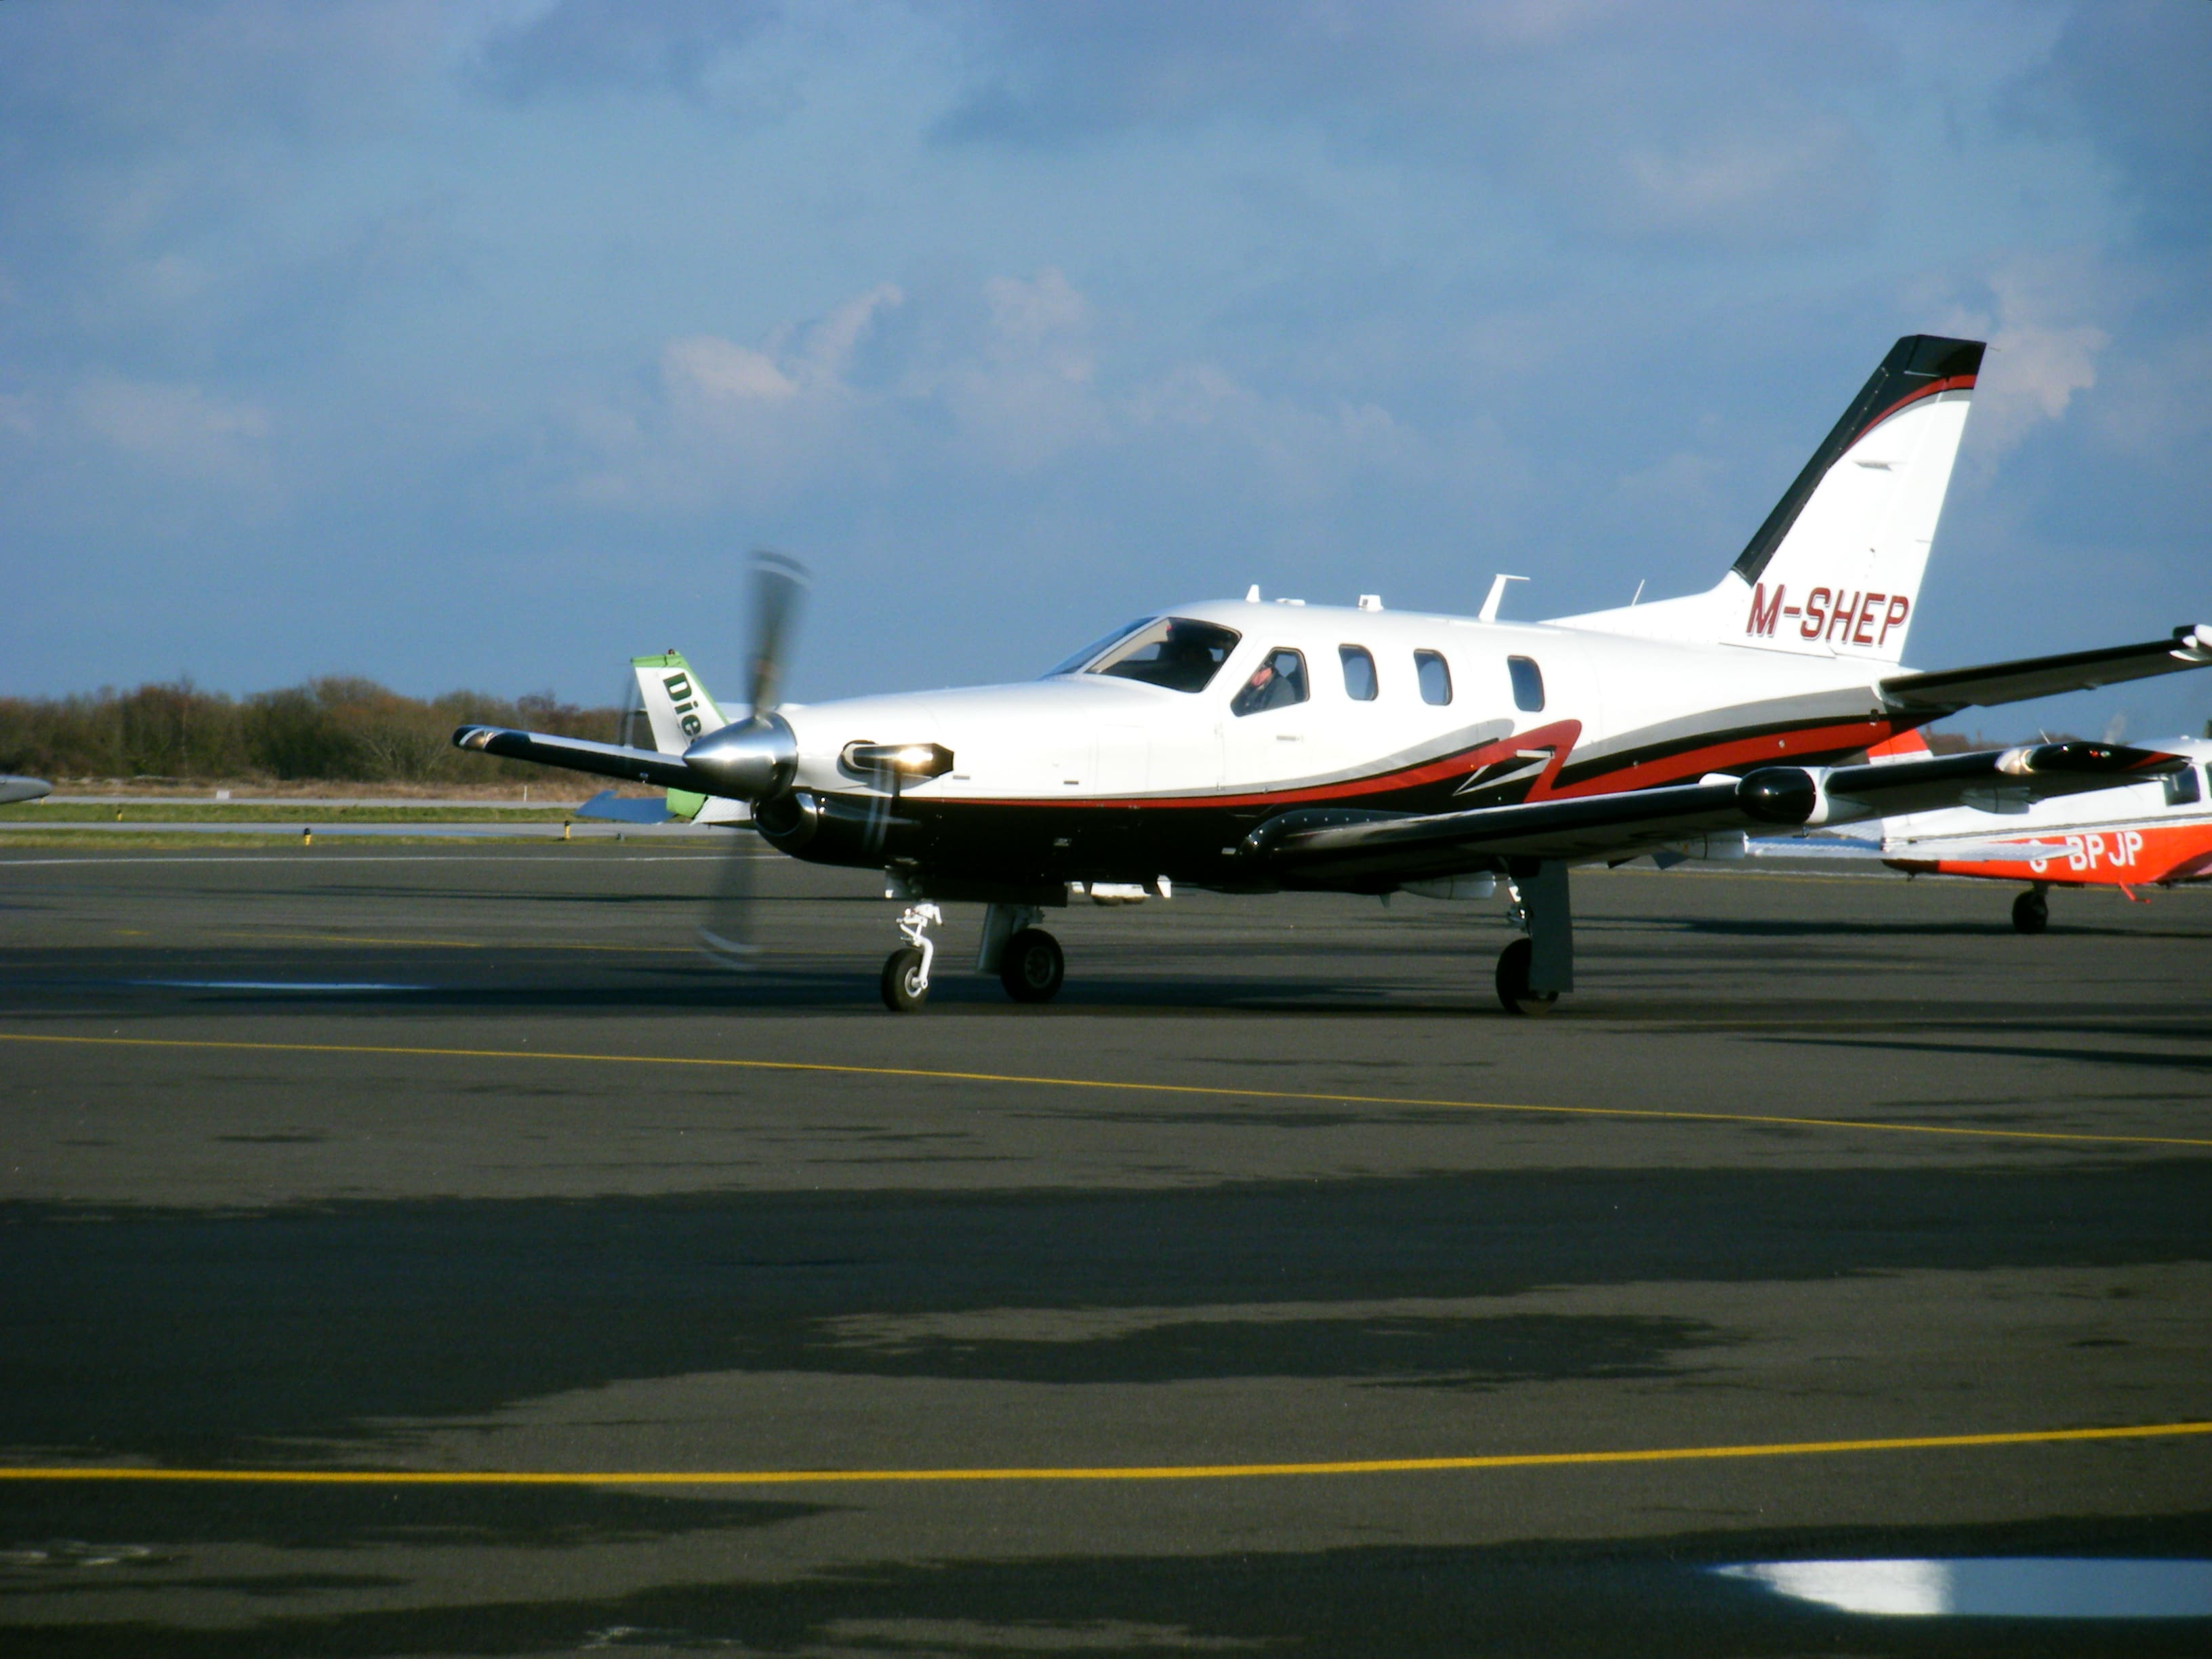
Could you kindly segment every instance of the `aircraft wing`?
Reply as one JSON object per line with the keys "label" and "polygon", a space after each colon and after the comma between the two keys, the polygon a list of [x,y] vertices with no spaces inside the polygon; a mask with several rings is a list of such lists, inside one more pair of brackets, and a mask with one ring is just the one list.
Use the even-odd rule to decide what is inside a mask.
{"label": "aircraft wing", "polygon": [[2201,624],[2192,629],[2178,629],[2169,639],[1961,669],[1893,676],[1880,682],[1880,691],[1890,708],[1917,713],[1948,714],[1969,706],[1990,706],[2085,689],[2212,665],[2212,624]]}
{"label": "aircraft wing", "polygon": [[1819,771],[1824,805],[1814,822],[1835,823],[1967,805],[1994,811],[2023,808],[2033,801],[2128,784],[2185,769],[2189,762],[2183,757],[2129,746],[2076,741],[1838,767]]}
{"label": "aircraft wing", "polygon": [[1397,882],[1471,872],[1510,859],[1585,860],[1631,856],[1686,837],[1722,830],[1794,826],[1804,823],[1818,806],[1818,788],[1808,771],[1771,766],[1744,776],[1632,792],[1544,800],[1436,814],[1398,815],[1322,808],[1291,810],[1265,821],[1253,830],[1239,849],[1254,863],[1291,886],[1384,888]]}
{"label": "aircraft wing", "polygon": [[602,775],[704,793],[712,792],[710,784],[679,758],[647,750],[576,738],[484,726],[465,726],[457,729],[453,738],[455,747]]}
{"label": "aircraft wing", "polygon": [[1742,856],[1753,860],[1827,860],[1881,863],[1958,861],[1980,864],[2039,862],[2066,854],[2063,845],[1962,838],[1888,843],[1869,839],[1814,836],[1756,837],[1747,840]]}
{"label": "aircraft wing", "polygon": [[1616,861],[1731,830],[1759,832],[1964,805],[2004,806],[2157,776],[2187,764],[2179,757],[2116,745],[2069,743],[1828,769],[1764,767],[1739,778],[1717,775],[1696,784],[1420,815],[1395,815],[1320,807],[1285,811],[1255,827],[1241,847],[1244,855],[1285,885],[1373,890],[1392,884],[1494,869],[1508,860]]}

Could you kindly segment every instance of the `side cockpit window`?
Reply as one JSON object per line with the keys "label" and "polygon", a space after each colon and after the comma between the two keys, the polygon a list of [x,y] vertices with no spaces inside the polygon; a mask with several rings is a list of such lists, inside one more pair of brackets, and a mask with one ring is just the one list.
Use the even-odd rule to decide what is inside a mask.
{"label": "side cockpit window", "polygon": [[1134,680],[1181,692],[1194,693],[1206,688],[1241,637],[1235,630],[1189,618],[1163,617],[1135,630],[1083,669],[1084,672]]}
{"label": "side cockpit window", "polygon": [[2202,799],[2198,769],[2193,766],[2166,775],[2162,780],[2165,802],[2169,807],[2197,804]]}
{"label": "side cockpit window", "polygon": [[1242,717],[1307,702],[1309,691],[1304,659],[1299,652],[1286,647],[1273,650],[1258,665],[1231,702],[1231,714]]}
{"label": "side cockpit window", "polygon": [[1524,712],[1540,712],[1544,708],[1546,701],[1543,680],[1540,665],[1532,659],[1522,656],[1510,656],[1507,660],[1516,708]]}
{"label": "side cockpit window", "polygon": [[1431,650],[1420,650],[1413,653],[1417,678],[1423,702],[1436,706],[1448,705],[1452,702],[1453,693],[1451,675],[1449,665],[1441,653]]}
{"label": "side cockpit window", "polygon": [[1372,655],[1365,647],[1355,645],[1342,645],[1339,649],[1346,696],[1353,701],[1373,701],[1377,697],[1378,685],[1376,666]]}

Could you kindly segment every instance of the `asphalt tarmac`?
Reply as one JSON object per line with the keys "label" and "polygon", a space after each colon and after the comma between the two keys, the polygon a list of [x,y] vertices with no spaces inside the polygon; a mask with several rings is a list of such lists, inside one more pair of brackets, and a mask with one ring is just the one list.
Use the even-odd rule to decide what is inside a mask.
{"label": "asphalt tarmac", "polygon": [[2050,933],[2015,936],[2001,884],[1644,869],[1577,875],[1579,990],[1549,1019],[1504,1016],[1489,985],[1507,930],[1498,905],[1204,896],[1054,914],[1070,970],[1059,1002],[1029,1009],[971,971],[975,912],[955,907],[929,1011],[892,1017],[874,988],[896,909],[868,877],[755,864],[762,968],[733,978],[689,945],[720,863],[690,844],[399,848],[318,844],[266,850],[0,850],[0,1651],[47,1654],[858,1653],[2203,1653],[2212,1638],[2212,893],[2054,895]]}

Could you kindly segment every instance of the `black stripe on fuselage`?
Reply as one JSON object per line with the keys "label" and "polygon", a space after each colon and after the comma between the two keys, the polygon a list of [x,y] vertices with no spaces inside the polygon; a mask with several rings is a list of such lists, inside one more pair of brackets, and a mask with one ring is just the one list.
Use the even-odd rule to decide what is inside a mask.
{"label": "black stripe on fuselage", "polygon": [[[1001,882],[1010,886],[1074,881],[1144,881],[1163,874],[1186,884],[1238,888],[1270,887],[1271,879],[1242,865],[1234,849],[1255,826],[1280,811],[1312,807],[1312,801],[1261,797],[1244,790],[1213,807],[1202,798],[1177,797],[1175,804],[933,799],[915,791],[903,794],[886,838],[878,846],[830,838],[790,850],[808,861],[860,867],[896,866],[917,872],[923,888],[933,873],[966,883]],[[1734,764],[1832,764],[1863,754],[1869,726],[1909,729],[1906,721],[1831,713],[1687,734],[1562,769],[1553,789],[1595,794],[1591,783],[1611,778],[1619,792],[1666,786],[1723,766],[1708,765],[1703,752],[1765,739],[1778,742],[1776,752]],[[1465,793],[1463,777],[1394,788],[1381,776],[1374,791],[1333,798],[1319,805],[1349,813],[1413,814],[1513,804],[1526,799],[1541,769],[1487,789]],[[1856,726],[1846,738],[1819,749],[1792,749],[1791,734]],[[854,822],[866,816],[877,797],[834,796]]]}

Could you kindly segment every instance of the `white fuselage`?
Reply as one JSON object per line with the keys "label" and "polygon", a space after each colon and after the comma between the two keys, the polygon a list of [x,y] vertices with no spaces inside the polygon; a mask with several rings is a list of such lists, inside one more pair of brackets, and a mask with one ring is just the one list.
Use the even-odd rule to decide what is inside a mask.
{"label": "white fuselage", "polygon": [[[1328,790],[1333,796],[1395,793],[1417,774],[1445,769],[1449,795],[1467,793],[1474,774],[1508,784],[1565,769],[1547,793],[1644,787],[1715,769],[1856,750],[1891,731],[1874,680],[1889,665],[1627,636],[1593,629],[1320,605],[1215,600],[1164,611],[1236,631],[1236,645],[1204,690],[1190,692],[1081,672],[1019,684],[849,699],[787,708],[800,750],[795,787],[842,796],[880,793],[882,782],[840,763],[848,744],[939,743],[954,753],[947,775],[903,787],[908,801],[1046,804],[1223,799]],[[1257,665],[1284,649],[1303,653],[1309,696],[1302,702],[1239,717],[1231,702]],[[1364,648],[1374,663],[1372,698],[1353,696],[1340,648]],[[1431,669],[1425,696],[1415,653],[1435,653],[1449,672],[1449,694]],[[1532,662],[1540,676],[1540,700],[1526,678],[1517,692],[1509,659]],[[1530,752],[1495,750],[1524,738]],[[1446,779],[1420,777],[1425,791]]]}

